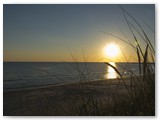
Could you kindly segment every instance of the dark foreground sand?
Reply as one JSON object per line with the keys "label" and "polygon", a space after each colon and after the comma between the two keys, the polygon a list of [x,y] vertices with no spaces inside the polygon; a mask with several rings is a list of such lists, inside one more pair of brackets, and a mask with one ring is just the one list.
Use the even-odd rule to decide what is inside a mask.
{"label": "dark foreground sand", "polygon": [[[31,115],[35,116],[40,115],[78,115],[77,111],[76,113],[76,108],[78,112],[81,107],[81,105],[86,99],[90,98],[91,95],[94,96],[100,100],[109,100],[110,96],[111,96],[117,92],[126,92],[126,88],[121,80],[116,79],[114,80],[106,80],[96,81],[81,83],[77,83],[62,85],[57,86],[53,85],[37,88],[24,89],[20,90],[10,91],[4,91],[3,94],[3,112],[4,116],[13,116],[24,115],[26,116]],[[127,78],[125,79],[127,86],[131,86],[131,83]],[[118,86],[117,88],[117,84],[119,84]]]}

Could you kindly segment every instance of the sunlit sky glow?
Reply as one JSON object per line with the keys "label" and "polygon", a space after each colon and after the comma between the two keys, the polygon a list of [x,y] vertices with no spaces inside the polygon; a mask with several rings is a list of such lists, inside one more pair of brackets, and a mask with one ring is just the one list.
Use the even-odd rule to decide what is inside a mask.
{"label": "sunlit sky glow", "polygon": [[[107,44],[111,43],[115,43],[122,49],[126,56],[130,56],[133,50],[123,42],[101,32],[102,31],[108,32],[120,37],[125,38],[121,32],[121,28],[128,36],[128,38],[133,39],[129,31],[121,10],[117,5],[109,5],[105,4],[101,5],[26,5],[10,5],[3,5],[3,39],[4,61],[25,61],[60,62],[64,61],[71,62],[75,60],[71,57],[71,53],[77,56],[78,61],[84,61],[83,52],[85,55],[85,60],[89,62],[97,62],[108,61],[102,58],[106,57],[104,54],[104,49]],[[145,25],[143,21],[149,25],[153,30],[155,25],[155,10],[154,5],[120,5],[129,12],[138,20],[142,23],[151,40],[155,39],[154,38],[154,34],[151,33]],[[124,57],[121,52],[117,54],[119,55],[114,58],[114,61],[119,62],[123,62],[125,61]],[[133,62],[136,61],[136,55],[133,53],[133,58],[129,61]],[[98,60],[102,59],[102,61]],[[153,41],[150,42],[154,43]]]}
{"label": "sunlit sky glow", "polygon": [[117,57],[118,57],[118,55],[120,51],[120,50],[117,44],[111,43],[112,44],[107,44],[105,48],[104,47],[104,52],[106,57],[112,57],[110,58]]}

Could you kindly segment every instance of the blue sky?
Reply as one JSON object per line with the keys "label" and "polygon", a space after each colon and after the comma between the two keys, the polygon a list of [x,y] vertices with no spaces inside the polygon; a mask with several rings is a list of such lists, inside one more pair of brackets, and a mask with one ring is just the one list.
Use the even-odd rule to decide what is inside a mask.
{"label": "blue sky", "polygon": [[[79,62],[83,60],[81,56],[82,54],[82,48],[88,59],[88,61],[96,61],[104,57],[103,53],[103,49],[105,45],[111,42],[117,42],[117,40],[114,38],[101,33],[101,31],[109,32],[118,36],[123,37],[119,29],[123,29],[129,37],[131,37],[129,32],[121,10],[117,5],[106,4],[84,5],[72,5],[44,4],[20,4],[16,5],[12,4],[3,4],[3,31],[4,57],[4,61],[73,61],[73,59],[71,58],[69,50],[76,54],[79,58]],[[148,29],[144,24],[144,20],[153,30],[155,26],[155,5],[120,5],[129,12],[138,20],[143,24],[146,31],[151,39],[153,40],[154,36]],[[118,43],[123,49],[128,49],[128,51],[125,51],[126,55],[130,54],[132,50],[128,47],[122,43],[118,41]],[[119,61],[124,61],[121,57]]]}

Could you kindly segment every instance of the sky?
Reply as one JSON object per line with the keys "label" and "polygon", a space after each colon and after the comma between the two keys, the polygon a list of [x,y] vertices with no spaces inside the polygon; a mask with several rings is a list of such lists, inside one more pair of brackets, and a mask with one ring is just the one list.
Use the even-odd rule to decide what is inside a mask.
{"label": "sky", "polygon": [[[115,58],[108,58],[104,53],[104,49],[106,45],[112,43],[116,43],[123,52],[127,58],[133,53],[133,56],[130,61],[132,62],[136,61],[136,55],[134,51],[131,47],[127,45],[123,42],[109,35],[103,33],[102,31],[115,35],[122,38],[126,39],[122,32],[123,31],[134,44],[134,41],[125,21],[122,10],[117,5],[105,4],[84,5],[79,4],[75,5],[41,4],[17,4],[4,4],[3,7],[3,61],[14,61],[37,62],[71,62],[76,60],[72,56],[72,55],[76,57],[77,61],[98,62],[107,61],[111,59],[117,62],[124,62],[125,58],[121,51]],[[130,5],[120,5],[135,17],[142,25],[147,34],[151,40],[152,44],[154,44],[154,33],[150,31],[155,29],[155,8],[154,4],[148,5],[139,5],[134,4]],[[142,47],[143,49],[143,42]]]}

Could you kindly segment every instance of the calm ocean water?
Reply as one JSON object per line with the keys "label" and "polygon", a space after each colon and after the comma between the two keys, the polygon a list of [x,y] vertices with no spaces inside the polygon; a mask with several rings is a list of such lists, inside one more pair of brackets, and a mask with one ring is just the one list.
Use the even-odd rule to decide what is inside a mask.
{"label": "calm ocean water", "polygon": [[[54,84],[63,84],[67,83],[76,82],[84,80],[97,80],[101,79],[105,80],[109,78],[111,78],[109,79],[115,78],[118,76],[112,68],[103,63],[75,63],[47,62],[19,62],[4,62],[3,75],[4,79],[3,77],[4,90],[10,90],[19,88],[32,87]],[[123,70],[119,65],[124,67],[127,63],[115,63],[117,64],[113,64],[121,73],[122,74],[126,76],[129,74],[128,72]],[[139,65],[134,63],[131,63],[127,64],[127,68],[128,68],[134,72],[134,73],[139,74],[138,66]]]}

